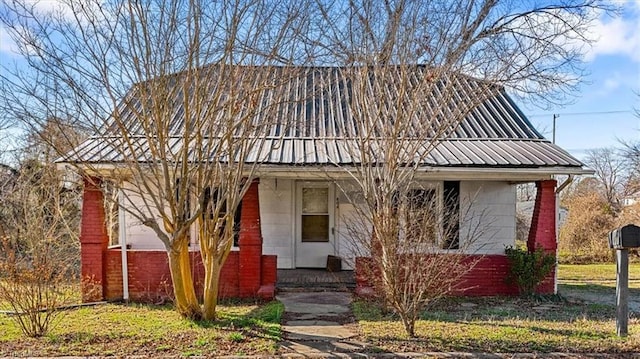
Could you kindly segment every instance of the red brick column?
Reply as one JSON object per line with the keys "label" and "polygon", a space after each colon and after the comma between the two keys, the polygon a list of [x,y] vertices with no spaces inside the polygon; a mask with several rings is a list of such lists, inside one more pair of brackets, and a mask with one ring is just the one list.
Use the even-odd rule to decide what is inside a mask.
{"label": "red brick column", "polygon": [[242,201],[242,205],[239,240],[239,297],[251,297],[256,296],[261,284],[261,278],[262,240],[260,218],[259,197],[258,188],[259,180],[255,179],[251,184]]}
{"label": "red brick column", "polygon": [[108,238],[105,220],[104,203],[103,193],[100,188],[101,179],[97,177],[85,177],[84,182],[81,227],[80,234],[81,256],[82,294],[82,301],[87,302],[101,300],[104,298],[105,286],[106,282],[105,277],[105,254],[108,244]]}
{"label": "red brick column", "polygon": [[532,251],[539,247],[543,248],[546,251],[555,254],[557,246],[556,235],[556,198],[555,194],[556,180],[545,180],[536,182],[537,191],[535,204],[527,244],[528,250]]}
{"label": "red brick column", "polygon": [[[557,250],[556,223],[556,196],[555,192],[556,184],[555,180],[536,181],[537,193],[527,244],[528,251],[534,251],[538,248],[542,248],[546,252],[556,256]],[[555,269],[550,276],[539,286],[537,292],[542,293],[554,293],[555,289]]]}

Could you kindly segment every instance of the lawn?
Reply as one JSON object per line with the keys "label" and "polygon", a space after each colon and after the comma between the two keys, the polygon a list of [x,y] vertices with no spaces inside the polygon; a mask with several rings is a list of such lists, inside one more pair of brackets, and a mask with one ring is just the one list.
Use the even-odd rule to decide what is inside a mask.
{"label": "lawn", "polygon": [[196,322],[182,319],[171,306],[153,306],[134,304],[126,305],[108,304],[71,310],[63,317],[50,334],[42,338],[33,339],[23,337],[18,328],[10,318],[0,313],[0,357],[7,356],[121,356],[130,355],[163,356],[194,356],[272,354],[276,352],[281,338],[280,320],[284,308],[280,302],[272,302],[264,305],[244,304],[223,305],[219,306],[220,320],[215,322]]}
{"label": "lawn", "polygon": [[606,352],[610,353],[637,352],[640,347],[640,322],[637,318],[630,321],[630,335],[623,339],[616,337],[615,329],[615,307],[594,304],[588,305],[570,304],[559,299],[539,301],[514,298],[475,298],[471,299],[450,299],[426,312],[416,325],[417,338],[407,338],[399,320],[393,316],[383,314],[376,304],[369,302],[354,302],[354,312],[359,322],[363,336],[373,347],[375,352],[400,351],[419,351],[510,352]]}
{"label": "lawn", "polygon": [[[616,264],[565,265],[560,264],[558,270],[559,293],[566,295],[571,296],[599,297],[608,298],[612,301],[615,297],[616,279]],[[630,299],[640,298],[640,263],[630,263],[629,270],[629,277]]]}
{"label": "lawn", "polygon": [[[596,303],[579,303],[567,300],[561,296],[548,296],[527,299],[498,297],[488,298],[449,298],[426,311],[416,325],[417,338],[407,338],[400,321],[393,315],[384,313],[376,303],[360,301],[354,303],[354,313],[359,323],[364,340],[370,343],[374,352],[415,351],[514,352],[525,352],[624,353],[640,351],[640,319],[636,313],[631,314],[628,338],[620,338],[615,335],[615,306]],[[583,291],[615,291],[615,265],[560,265],[559,276],[562,284],[560,290],[581,286]],[[640,279],[640,265],[634,264],[630,270],[630,279]],[[635,287],[640,289],[640,283],[635,282]]]}
{"label": "lawn", "polygon": [[[616,264],[609,264],[570,265],[566,264],[560,264],[558,268],[558,278],[560,283],[571,283],[594,284],[606,286],[615,287],[616,283]],[[629,283],[630,287],[635,287],[640,288],[640,263],[633,262],[629,266]]]}

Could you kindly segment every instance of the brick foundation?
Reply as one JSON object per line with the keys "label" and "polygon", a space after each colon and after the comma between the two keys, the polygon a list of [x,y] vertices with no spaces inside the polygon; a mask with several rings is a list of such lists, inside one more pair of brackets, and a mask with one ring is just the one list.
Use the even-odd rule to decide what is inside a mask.
{"label": "brick foundation", "polygon": [[[509,268],[507,257],[504,255],[471,255],[464,259],[471,264],[475,263],[473,269],[464,275],[452,294],[460,296],[480,296],[503,295],[518,295],[518,290],[516,286],[507,284],[505,281]],[[365,274],[363,274],[369,272],[365,268],[368,264],[368,258],[360,257],[356,259],[356,294],[363,296],[375,296],[378,291],[371,286]],[[445,256],[448,254],[439,254]]]}
{"label": "brick foundation", "polygon": [[[172,286],[166,251],[141,251],[127,250],[129,290],[130,300],[144,302],[161,302],[172,297]],[[239,252],[235,251],[230,253],[223,267],[220,278],[219,293],[221,298],[259,297],[269,300],[273,298],[273,292],[261,293],[256,292],[245,295],[240,295]],[[104,299],[109,300],[122,299],[122,280],[121,253],[120,249],[108,249],[106,253],[106,279]],[[202,293],[202,286],[204,278],[204,270],[199,252],[191,252],[192,270],[197,293]],[[276,273],[276,265],[275,256],[264,255],[260,261],[263,271],[272,273]],[[260,283],[260,288],[271,286],[275,288],[275,274],[266,276]]]}

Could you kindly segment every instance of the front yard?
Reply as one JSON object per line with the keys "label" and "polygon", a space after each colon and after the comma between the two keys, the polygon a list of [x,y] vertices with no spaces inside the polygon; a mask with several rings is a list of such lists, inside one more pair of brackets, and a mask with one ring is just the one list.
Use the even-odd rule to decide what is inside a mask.
{"label": "front yard", "polygon": [[[594,265],[566,266],[559,266],[560,296],[541,297],[530,299],[497,297],[489,298],[451,298],[426,311],[416,325],[417,338],[407,338],[400,322],[395,316],[384,312],[373,302],[357,301],[352,305],[359,325],[360,335],[358,340],[367,343],[366,352],[372,353],[417,351],[516,352],[630,353],[640,351],[640,310],[632,310],[628,338],[618,338],[615,334],[615,306],[611,305],[615,292],[615,265]],[[134,355],[154,357],[160,356],[271,355],[285,352],[278,344],[282,338],[280,323],[284,307],[279,301],[261,305],[238,303],[230,303],[220,306],[221,319],[216,322],[195,322],[183,319],[169,306],[108,304],[69,310],[49,335],[38,339],[25,338],[11,319],[0,313],[0,356],[117,356]],[[633,264],[631,270],[631,300],[640,300],[640,264]]]}
{"label": "front yard", "polygon": [[6,315],[0,314],[0,357],[7,356],[109,356],[142,355],[153,357],[162,356],[194,356],[268,354],[275,353],[281,337],[280,324],[283,307],[280,302],[272,302],[262,306],[244,304],[220,305],[221,320],[217,322],[195,322],[183,319],[170,306],[125,305],[109,304],[70,310],[49,335],[42,338],[32,339],[23,337],[17,326]]}
{"label": "front yard", "polygon": [[[534,299],[508,298],[453,298],[439,304],[424,314],[416,325],[417,338],[407,338],[400,322],[394,316],[383,313],[375,303],[360,301],[355,303],[354,312],[359,322],[363,338],[370,343],[374,352],[413,351],[532,352],[580,352],[585,353],[598,352],[619,353],[640,351],[640,320],[638,312],[632,313],[629,327],[630,335],[626,338],[618,338],[615,334],[615,308],[612,304],[615,297],[615,264],[597,265],[559,266],[560,283],[559,288],[561,295]],[[630,299],[640,298],[640,264],[633,264],[630,270]],[[564,297],[565,293],[574,294],[575,291],[582,295]]]}
{"label": "front yard", "polygon": [[373,345],[373,351],[385,352],[402,351],[528,352],[637,352],[640,347],[640,323],[636,317],[630,321],[630,336],[624,340],[615,336],[615,308],[598,304],[571,304],[560,299],[539,301],[509,298],[476,298],[474,299],[452,299],[439,305],[423,315],[416,325],[416,332],[419,338],[411,339],[406,337],[400,322],[392,316],[383,314],[377,306],[366,302],[357,302],[354,307],[364,338]]}

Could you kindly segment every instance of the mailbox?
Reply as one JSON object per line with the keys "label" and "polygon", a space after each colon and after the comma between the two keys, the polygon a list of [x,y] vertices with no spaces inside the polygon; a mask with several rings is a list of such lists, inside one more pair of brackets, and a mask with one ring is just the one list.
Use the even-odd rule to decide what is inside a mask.
{"label": "mailbox", "polygon": [[630,224],[614,230],[609,233],[609,244],[610,248],[618,249],[635,248],[640,248],[640,227]]}

